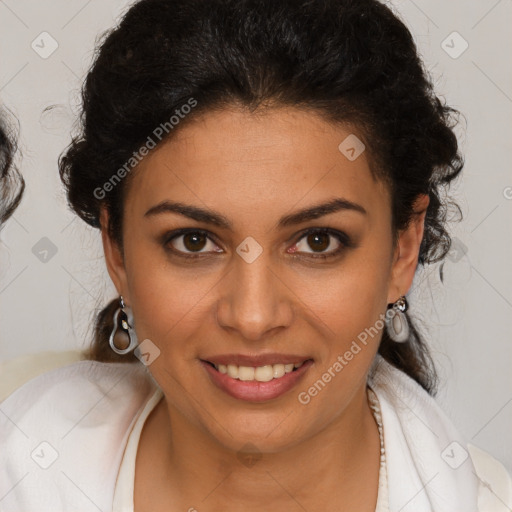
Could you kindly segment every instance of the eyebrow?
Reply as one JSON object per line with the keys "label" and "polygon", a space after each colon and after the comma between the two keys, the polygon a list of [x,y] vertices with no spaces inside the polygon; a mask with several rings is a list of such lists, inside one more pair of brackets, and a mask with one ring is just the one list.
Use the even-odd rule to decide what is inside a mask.
{"label": "eyebrow", "polygon": [[[223,229],[232,230],[232,224],[225,216],[217,212],[199,207],[178,202],[174,202],[165,200],[154,206],[147,211],[143,216],[148,217],[168,213],[175,213],[197,221],[213,225]],[[355,211],[367,216],[367,211],[360,205],[346,199],[340,198],[335,198],[327,202],[315,205],[282,217],[278,222],[276,228],[283,228],[298,224],[340,211]]]}

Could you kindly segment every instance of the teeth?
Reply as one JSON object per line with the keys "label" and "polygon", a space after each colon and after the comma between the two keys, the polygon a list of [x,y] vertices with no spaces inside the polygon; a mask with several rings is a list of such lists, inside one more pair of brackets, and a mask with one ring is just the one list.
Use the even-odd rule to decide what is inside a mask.
{"label": "teeth", "polygon": [[302,366],[303,362],[299,363],[292,363],[284,365],[282,364],[267,365],[259,367],[251,367],[232,365],[214,364],[215,368],[221,373],[226,374],[230,377],[236,379],[243,381],[252,381],[267,382],[273,379],[279,378],[299,367]]}
{"label": "teeth", "polygon": [[273,380],[273,366],[271,365],[266,365],[268,366],[258,367],[254,370],[254,379],[260,382],[267,382],[271,380]]}
{"label": "teeth", "polygon": [[255,369],[251,367],[246,367],[240,366],[242,367],[238,367],[238,379],[244,381],[249,381],[254,380],[255,376]]}
{"label": "teeth", "polygon": [[[232,365],[228,365],[227,368],[227,373],[231,378],[238,379],[238,377],[239,371],[238,366]],[[218,369],[220,372],[220,367]]]}
{"label": "teeth", "polygon": [[273,370],[273,377],[275,378],[279,378],[285,375],[285,366],[282,364],[277,364],[272,366]]}

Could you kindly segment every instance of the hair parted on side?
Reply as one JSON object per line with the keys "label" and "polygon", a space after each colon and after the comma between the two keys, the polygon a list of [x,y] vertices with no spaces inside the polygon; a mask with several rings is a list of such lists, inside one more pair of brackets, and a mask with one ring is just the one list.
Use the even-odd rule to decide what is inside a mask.
{"label": "hair parted on side", "polygon": [[[193,96],[198,104],[177,127],[177,131],[201,113],[233,106],[253,112],[259,109],[287,106],[316,112],[330,122],[355,127],[367,149],[373,175],[389,184],[392,198],[392,224],[394,239],[412,220],[414,200],[422,193],[430,196],[418,264],[423,265],[443,260],[452,243],[446,228],[448,208],[457,205],[443,196],[445,190],[464,168],[454,129],[458,112],[437,98],[408,28],[385,4],[375,0],[141,0],[130,7],[118,26],[104,36],[82,89],[83,105],[80,130],[58,162],[71,207],[86,223],[99,228],[100,207],[106,207],[110,216],[109,233],[122,249],[122,197],[130,182],[129,176],[101,198],[95,192],[126,162],[154,130]],[[394,343],[384,329],[379,352],[387,361],[411,377],[430,393],[435,395],[437,376],[427,345],[408,314],[411,338],[405,343]],[[112,316],[119,303],[116,298],[98,316],[90,357],[104,361],[134,361],[134,355],[118,356],[109,349],[108,339],[112,326]]]}

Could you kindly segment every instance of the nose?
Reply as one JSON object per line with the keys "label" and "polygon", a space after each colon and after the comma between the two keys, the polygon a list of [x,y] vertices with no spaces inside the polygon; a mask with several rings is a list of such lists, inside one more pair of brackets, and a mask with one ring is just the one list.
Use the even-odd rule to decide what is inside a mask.
{"label": "nose", "polygon": [[241,338],[253,341],[258,341],[267,337],[274,331],[278,331],[290,326],[293,316],[293,294],[272,266],[264,252],[254,261],[249,263],[240,258],[234,260],[233,267],[226,277],[222,294],[217,303],[217,322],[222,328],[237,332]]}

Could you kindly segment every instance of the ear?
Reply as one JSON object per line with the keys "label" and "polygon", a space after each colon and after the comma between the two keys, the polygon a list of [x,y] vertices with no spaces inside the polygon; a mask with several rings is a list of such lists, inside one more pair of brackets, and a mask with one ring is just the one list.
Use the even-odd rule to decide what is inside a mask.
{"label": "ear", "polygon": [[388,291],[388,303],[393,303],[402,295],[406,295],[412,284],[418,262],[419,251],[424,232],[424,224],[427,208],[430,200],[429,196],[425,194],[421,194],[417,198],[413,206],[414,212],[409,224],[405,229],[400,232],[398,241],[393,260],[391,281]]}
{"label": "ear", "polygon": [[125,302],[129,303],[129,297],[126,274],[122,252],[118,244],[110,237],[109,230],[109,216],[106,208],[102,205],[100,213],[100,221],[102,240],[106,264],[108,272],[117,290],[118,294],[123,296]]}

